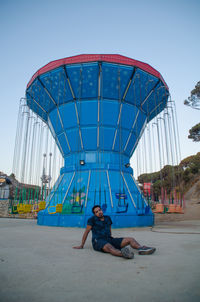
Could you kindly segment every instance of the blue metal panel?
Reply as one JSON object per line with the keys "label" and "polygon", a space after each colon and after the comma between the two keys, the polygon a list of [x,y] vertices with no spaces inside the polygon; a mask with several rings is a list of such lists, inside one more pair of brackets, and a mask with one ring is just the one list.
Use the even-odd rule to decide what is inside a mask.
{"label": "blue metal panel", "polygon": [[57,109],[55,109],[51,111],[49,115],[49,118],[56,134],[57,134],[63,131],[63,130],[58,114]]}
{"label": "blue metal panel", "polygon": [[100,127],[100,132],[99,130],[100,136],[100,150],[111,150],[112,148],[112,146],[114,138],[115,132],[115,128],[104,127]]}
{"label": "blue metal panel", "polygon": [[144,213],[145,211],[146,206],[147,208],[147,202],[146,204],[145,199],[142,193],[136,184],[135,180],[131,176],[130,174],[126,174],[125,172],[124,176],[128,187],[132,195],[133,197],[134,195],[134,200],[138,210],[140,210],[140,213]]}
{"label": "blue metal panel", "polygon": [[54,70],[44,74],[39,77],[41,81],[53,98],[58,105],[68,102],[69,100],[73,100],[73,99],[68,82],[63,67],[61,67]]}
{"label": "blue metal panel", "polygon": [[27,104],[31,110],[33,110],[42,120],[47,121],[47,113],[39,107],[32,97],[27,94]]}
{"label": "blue metal panel", "polygon": [[78,65],[66,66],[67,74],[68,74],[71,86],[76,99],[81,99],[81,95],[82,91],[81,92],[82,82],[81,65],[77,64]]}
{"label": "blue metal panel", "polygon": [[121,126],[122,128],[131,129],[136,115],[135,113],[137,110],[135,106],[125,103],[124,102],[122,106],[121,117]]}
{"label": "blue metal panel", "polygon": [[87,98],[96,98],[98,94],[98,64],[96,63],[92,63],[90,64],[66,66],[67,73],[75,96],[78,101],[78,99]]}
{"label": "blue metal panel", "polygon": [[[139,112],[138,116],[137,114],[137,119],[135,124],[133,129],[132,127],[132,133],[130,138],[128,137],[129,140],[128,145],[126,140],[125,147],[126,146],[126,150],[125,150],[128,155],[131,156],[131,150],[133,153],[133,147],[135,147],[134,149],[136,148],[139,141],[138,139],[140,136],[141,131],[143,126],[146,119],[146,115],[141,112]],[[127,147],[126,145],[127,144]]]}
{"label": "blue metal panel", "polygon": [[64,105],[59,107],[59,110],[61,117],[63,123],[64,129],[72,128],[73,127],[77,127],[77,117],[76,113],[75,106],[74,102],[69,102],[71,103],[64,104]]}
{"label": "blue metal panel", "polygon": [[98,94],[98,76],[99,70],[98,63],[94,63],[88,64],[87,63],[81,66],[81,79],[80,79],[82,83],[81,92],[81,98],[97,98]]}
{"label": "blue metal panel", "polygon": [[79,132],[78,128],[71,128],[73,129],[65,130],[65,134],[66,133],[70,146],[71,150],[71,152],[76,152],[81,150],[81,144]]}
{"label": "blue metal panel", "polygon": [[80,124],[84,126],[85,125],[96,125],[97,127],[98,109],[98,104],[97,100],[93,100],[89,101],[85,101],[79,102],[77,104],[77,108],[80,118]]}
{"label": "blue metal panel", "polygon": [[120,152],[121,150],[121,153],[124,149],[126,143],[129,136],[130,131],[126,130],[127,129],[122,129],[118,128],[118,129],[115,142],[114,151]]}
{"label": "blue metal panel", "polygon": [[83,142],[84,149],[85,151],[90,150],[96,150],[97,148],[97,128],[95,127],[82,127],[81,130]]}
{"label": "blue metal panel", "polygon": [[89,152],[87,153],[86,151],[85,155],[85,159],[87,163],[96,163],[97,153],[98,152]]}
{"label": "blue metal panel", "polygon": [[156,97],[155,93],[152,93],[148,98],[148,99],[142,106],[142,111],[143,109],[146,113],[148,117],[149,115],[155,107],[156,103]]}
{"label": "blue metal panel", "polygon": [[130,80],[130,78],[133,72],[133,67],[126,66],[122,66],[109,63],[102,63],[102,79],[103,85],[102,90],[102,94],[104,98],[119,100],[123,97],[125,90]]}
{"label": "blue metal panel", "polygon": [[111,189],[114,194],[116,193],[123,192],[124,188],[125,190],[125,185],[123,180],[120,174],[121,173],[119,173],[112,171],[108,171],[110,182]]}
{"label": "blue metal panel", "polygon": [[111,216],[111,218],[113,222],[113,228],[133,227],[144,226],[152,226],[154,223],[154,218],[153,214],[145,215],[147,216],[129,215],[131,216],[127,215],[123,214],[125,215],[115,215]]}
{"label": "blue metal panel", "polygon": [[142,109],[147,112],[149,117],[148,120],[149,121],[163,110],[166,106],[167,101],[169,93],[168,92],[161,82],[159,82],[159,83],[154,90],[154,91],[148,99],[142,106]]}
{"label": "blue metal panel", "polygon": [[79,215],[75,216],[77,215],[60,215],[59,226],[64,227],[85,227],[84,220],[85,222],[84,216]]}
{"label": "blue metal panel", "polygon": [[152,89],[158,81],[158,79],[151,75],[141,70],[140,69],[138,73],[139,75],[139,83],[140,91],[139,89],[137,97],[141,100],[141,104]]}
{"label": "blue metal panel", "polygon": [[35,80],[32,84],[27,91],[32,97],[32,98],[36,100],[36,101],[39,105],[41,107],[47,112],[48,112],[53,109],[55,105],[44,89],[42,85],[38,79],[35,79]]}
{"label": "blue metal panel", "polygon": [[133,131],[129,137],[128,135],[128,138],[124,145],[124,149],[122,150],[124,150],[126,154],[130,155],[131,152],[133,147],[135,144],[138,137],[138,135],[135,135],[137,134]]}
{"label": "blue metal panel", "polygon": [[[133,104],[138,107],[140,107],[142,105],[146,98],[152,90],[156,85],[158,83],[158,79],[155,77],[149,74],[148,74],[141,70],[137,70],[125,98],[126,101]],[[146,103],[148,105],[146,105],[148,108],[149,99],[148,99]]]}
{"label": "blue metal panel", "polygon": [[42,225],[55,226],[59,226],[59,214],[51,215],[47,214],[43,211],[40,211],[38,214],[38,219],[37,221],[38,225]]}
{"label": "blue metal panel", "polygon": [[99,190],[100,186],[101,187],[103,191],[104,188],[108,188],[107,180],[105,171],[103,170],[92,170],[91,175],[90,184],[90,188],[92,188],[92,191]]}
{"label": "blue metal panel", "polygon": [[137,69],[133,78],[130,86],[125,97],[125,101],[139,107],[141,102],[141,97],[140,93],[141,89],[140,88],[141,84],[139,70]]}
{"label": "blue metal panel", "polygon": [[116,126],[117,124],[119,113],[120,103],[117,101],[112,100],[112,101],[105,99],[101,100],[100,101],[100,115],[101,123],[104,125],[111,125]]}
{"label": "blue metal panel", "polygon": [[63,154],[67,154],[69,151],[69,149],[66,138],[64,134],[65,133],[62,133],[57,136],[59,142],[62,149]]}

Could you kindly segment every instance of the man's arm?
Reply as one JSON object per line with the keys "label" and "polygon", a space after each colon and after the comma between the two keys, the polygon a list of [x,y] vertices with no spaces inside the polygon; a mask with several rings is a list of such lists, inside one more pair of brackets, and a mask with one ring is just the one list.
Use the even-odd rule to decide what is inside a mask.
{"label": "man's arm", "polygon": [[85,243],[89,233],[91,231],[92,227],[93,226],[88,225],[87,226],[84,233],[82,238],[82,242],[80,246],[73,247],[73,248],[78,249],[83,249]]}

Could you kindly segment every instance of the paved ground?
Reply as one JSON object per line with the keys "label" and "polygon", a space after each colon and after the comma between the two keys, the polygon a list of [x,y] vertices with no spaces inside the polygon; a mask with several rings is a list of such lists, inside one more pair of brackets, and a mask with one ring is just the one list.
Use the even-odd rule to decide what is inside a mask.
{"label": "paved ground", "polygon": [[36,221],[32,220],[6,219],[0,218],[0,302],[6,302],[23,301],[28,302],[37,301],[41,302],[45,301],[52,302],[71,301],[76,302],[93,301],[97,302],[102,301],[147,302],[179,302],[200,302],[200,221],[191,221],[171,223],[164,223],[157,226],[151,232],[151,228],[113,230],[113,236],[132,236],[142,243],[154,246],[158,249],[155,254],[147,256],[139,256],[136,251],[134,260],[128,260],[93,251],[91,246],[90,237],[83,250],[74,250],[71,246],[79,244],[84,229],[72,228],[44,227],[36,226]]}

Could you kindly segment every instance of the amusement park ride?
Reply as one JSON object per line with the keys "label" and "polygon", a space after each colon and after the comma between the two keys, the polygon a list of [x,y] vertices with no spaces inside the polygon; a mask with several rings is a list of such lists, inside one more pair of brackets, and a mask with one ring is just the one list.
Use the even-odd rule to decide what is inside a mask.
{"label": "amusement park ride", "polygon": [[[96,55],[80,55],[58,60],[51,62],[40,69],[34,74],[27,86],[25,106],[37,122],[40,118],[43,124],[47,125],[64,160],[64,164],[57,179],[52,188],[46,195],[45,204],[42,210],[38,212],[38,224],[56,226],[84,227],[91,214],[91,208],[96,204],[100,205],[105,213],[111,216],[114,227],[150,226],[154,224],[154,216],[147,200],[138,185],[133,175],[133,170],[130,165],[130,160],[148,124],[166,109],[168,105],[169,89],[160,73],[149,65],[120,55]],[[50,182],[55,170],[49,169],[49,175],[46,175],[45,166],[47,151],[44,155],[42,178],[42,186],[43,190]],[[30,159],[35,156],[33,150]],[[25,167],[21,167],[23,176]],[[51,155],[49,161],[51,168]]]}

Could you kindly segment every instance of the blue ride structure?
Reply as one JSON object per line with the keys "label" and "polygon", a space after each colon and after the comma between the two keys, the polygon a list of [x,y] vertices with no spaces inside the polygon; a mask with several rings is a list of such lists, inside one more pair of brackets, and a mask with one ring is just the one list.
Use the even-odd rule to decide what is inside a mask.
{"label": "blue ride structure", "polygon": [[154,222],[154,216],[133,175],[133,170],[130,166],[130,159],[135,150],[147,124],[167,106],[169,91],[167,86],[160,73],[148,64],[119,55],[112,55],[93,54],[89,55],[79,55],[51,62],[40,69],[35,73],[27,86],[26,92],[27,106],[43,120],[48,126],[64,159],[64,166],[60,169],[60,174],[50,193],[46,199],[46,208],[38,213],[38,224],[53,226],[84,227],[92,214],[91,210],[94,205],[100,204],[105,214],[111,216],[114,227],[151,226]]}

